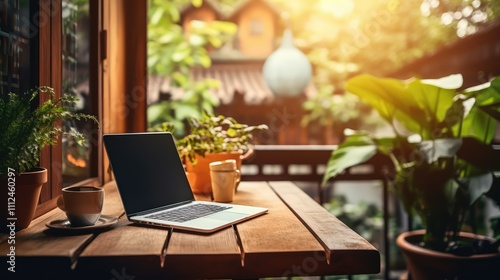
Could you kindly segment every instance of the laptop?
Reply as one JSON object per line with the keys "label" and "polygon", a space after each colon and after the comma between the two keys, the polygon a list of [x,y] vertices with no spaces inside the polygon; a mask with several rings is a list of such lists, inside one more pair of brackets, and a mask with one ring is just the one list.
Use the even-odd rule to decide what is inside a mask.
{"label": "laptop", "polygon": [[204,201],[196,201],[191,189],[172,134],[168,132],[149,132],[145,133],[103,134],[104,143],[122,202],[128,219],[133,222],[205,233],[209,233],[252,218],[267,212],[266,208],[225,203],[220,203]]}

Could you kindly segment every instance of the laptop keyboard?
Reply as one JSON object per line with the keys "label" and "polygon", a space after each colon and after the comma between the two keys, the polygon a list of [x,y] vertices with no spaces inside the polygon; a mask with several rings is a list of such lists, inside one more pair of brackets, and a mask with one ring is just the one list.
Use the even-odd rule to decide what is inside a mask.
{"label": "laptop keyboard", "polygon": [[228,209],[233,208],[229,206],[210,205],[204,204],[192,204],[192,205],[168,211],[150,215],[145,217],[146,218],[163,220],[166,221],[177,222],[181,223],[212,214]]}

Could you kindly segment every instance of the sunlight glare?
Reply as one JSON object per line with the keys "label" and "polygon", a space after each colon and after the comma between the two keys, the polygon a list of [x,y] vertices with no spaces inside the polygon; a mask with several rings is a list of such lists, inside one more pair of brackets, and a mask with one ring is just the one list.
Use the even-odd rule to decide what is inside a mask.
{"label": "sunlight glare", "polygon": [[462,38],[463,37],[466,35],[466,29],[457,29],[456,33],[458,37]]}
{"label": "sunlight glare", "polygon": [[354,7],[354,4],[352,0],[321,0],[317,3],[316,8],[320,11],[331,14],[336,17],[340,18],[351,13]]}
{"label": "sunlight glare", "polygon": [[432,8],[436,8],[440,5],[440,1],[438,0],[430,0],[430,4]]}
{"label": "sunlight glare", "polygon": [[431,13],[431,8],[429,2],[422,2],[421,6],[420,7],[421,14],[426,17],[430,15]]}
{"label": "sunlight glare", "polygon": [[473,10],[474,9],[470,6],[467,6],[463,8],[462,11],[463,16],[468,17],[472,14]]}
{"label": "sunlight glare", "polygon": [[469,24],[467,20],[465,19],[461,19],[457,24],[457,28],[460,29],[465,29],[467,28]]}
{"label": "sunlight glare", "polygon": [[451,14],[449,13],[443,13],[441,16],[441,21],[444,25],[448,25],[452,23],[453,22],[453,18]]}
{"label": "sunlight glare", "polygon": [[487,14],[481,11],[474,11],[471,20],[476,23],[482,22],[487,20]]}

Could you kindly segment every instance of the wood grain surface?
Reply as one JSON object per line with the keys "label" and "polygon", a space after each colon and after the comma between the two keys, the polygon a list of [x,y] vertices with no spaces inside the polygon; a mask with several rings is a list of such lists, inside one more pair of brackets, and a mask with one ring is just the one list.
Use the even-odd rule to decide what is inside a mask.
{"label": "wood grain surface", "polygon": [[[49,231],[45,224],[51,220],[64,218],[64,212],[56,209],[34,220],[29,228],[16,233],[16,265],[21,273],[15,275],[22,278],[35,268],[43,278],[58,279],[117,279],[127,276],[147,279],[154,278],[245,278],[282,277],[302,275],[370,274],[380,272],[380,259],[378,251],[369,243],[346,226],[293,184],[289,182],[241,182],[232,203],[265,207],[269,209],[268,213],[211,234],[201,234],[164,228],[135,225],[127,220],[115,183],[111,182],[104,186],[106,193],[103,214],[121,218],[117,224],[105,230],[75,235],[62,235]],[[8,259],[9,247],[6,236],[0,238],[0,261],[5,263]],[[197,196],[197,200],[210,200],[210,196]]]}

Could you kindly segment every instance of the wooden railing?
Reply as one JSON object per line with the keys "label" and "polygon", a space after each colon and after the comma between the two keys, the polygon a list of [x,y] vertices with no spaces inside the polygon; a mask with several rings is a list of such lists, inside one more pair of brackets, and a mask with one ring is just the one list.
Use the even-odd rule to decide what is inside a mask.
{"label": "wooden railing", "polygon": [[321,182],[327,161],[330,157],[332,152],[338,146],[330,145],[258,145],[254,147],[255,154],[246,160],[242,168],[242,180],[255,181],[296,181]]}
{"label": "wooden railing", "polygon": [[[326,165],[332,153],[338,147],[335,145],[258,145],[254,147],[255,152],[253,156],[247,159],[242,166],[242,180],[251,181],[300,181],[317,183],[320,199],[320,203],[324,202],[320,188],[321,181],[326,170]],[[379,155],[377,155],[365,164],[350,168],[343,173],[328,182],[341,181],[352,181],[375,180],[385,181],[385,177],[389,172],[392,165],[386,158]]]}

